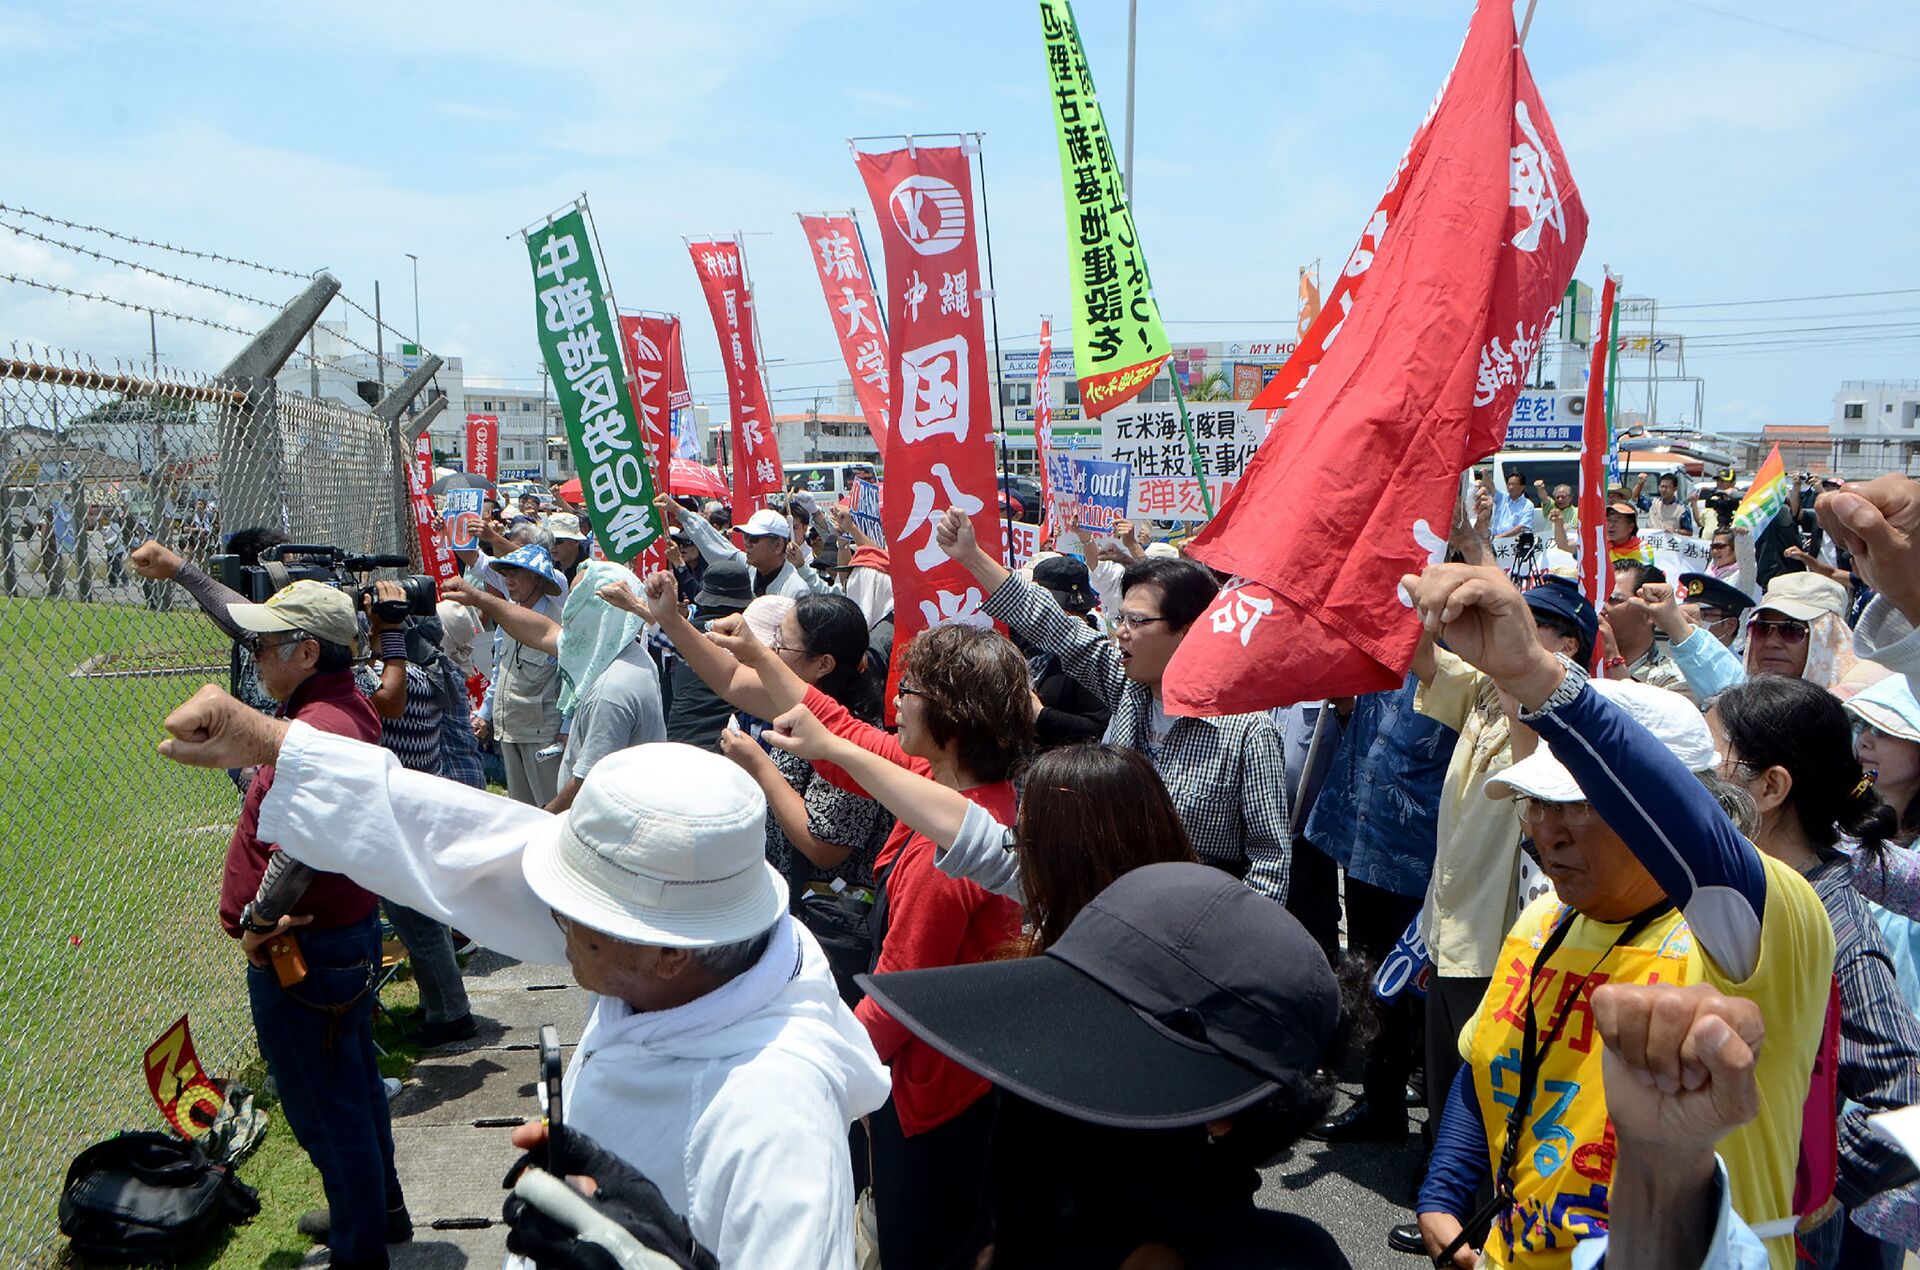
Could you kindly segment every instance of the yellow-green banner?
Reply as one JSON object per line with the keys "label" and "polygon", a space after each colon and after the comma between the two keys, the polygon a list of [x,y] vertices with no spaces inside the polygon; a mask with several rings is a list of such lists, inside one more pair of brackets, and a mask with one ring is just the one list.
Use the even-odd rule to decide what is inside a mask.
{"label": "yellow-green banner", "polygon": [[1137,395],[1155,377],[1171,352],[1155,299],[1123,182],[1072,11],[1068,0],[1039,0],[1052,105],[1057,123],[1073,301],[1074,360],[1083,408],[1088,416],[1097,416]]}

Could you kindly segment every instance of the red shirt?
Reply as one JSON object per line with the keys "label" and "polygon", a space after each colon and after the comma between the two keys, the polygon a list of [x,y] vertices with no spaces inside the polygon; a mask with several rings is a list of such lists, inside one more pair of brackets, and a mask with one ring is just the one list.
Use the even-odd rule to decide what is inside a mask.
{"label": "red shirt", "polygon": [[[256,835],[261,805],[271,788],[275,769],[262,765],[248,789],[226,855],[219,911],[220,923],[230,936],[240,937],[239,913],[254,897],[276,845],[261,842]],[[314,674],[302,683],[281,710],[282,717],[300,720],[322,730],[375,744],[380,743],[381,729],[377,712],[357,685],[350,670]],[[371,914],[379,899],[341,874],[317,872],[305,894],[291,909],[293,914],[313,916],[310,929],[323,930],[349,925]]]}
{"label": "red shirt", "polygon": [[[887,929],[875,969],[879,973],[983,962],[991,959],[1018,936],[1022,921],[1017,902],[941,872],[935,865],[935,843],[898,821],[877,859],[877,868],[893,867],[885,882],[888,906]],[[938,1053],[867,998],[854,1011],[867,1030],[879,1057],[890,1066],[895,1109],[906,1136],[925,1132],[957,1116],[991,1088],[988,1081]],[[931,776],[929,764],[906,754],[894,736],[857,719],[816,688],[809,688],[804,703],[832,732],[918,775]],[[959,791],[1003,823],[1012,824],[1017,810],[1013,783],[1000,781]],[[830,782],[866,796],[866,792],[839,767],[823,763],[816,769]]]}

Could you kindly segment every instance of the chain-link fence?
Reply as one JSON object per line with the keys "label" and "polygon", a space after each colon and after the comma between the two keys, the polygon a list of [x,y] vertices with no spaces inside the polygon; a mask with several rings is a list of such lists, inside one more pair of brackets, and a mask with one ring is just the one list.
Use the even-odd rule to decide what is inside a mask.
{"label": "chain-link fence", "polygon": [[183,769],[157,757],[163,715],[202,682],[227,682],[230,643],[175,584],[138,578],[128,555],[150,537],[204,566],[234,530],[265,524],[302,543],[331,543],[354,552],[401,550],[394,446],[385,423],[362,410],[280,394],[271,383],[239,385],[146,368],[108,372],[69,357],[16,348],[0,359],[0,839],[5,901],[0,916],[0,1268],[34,1264],[55,1253],[57,1187],[75,1150],[119,1128],[157,1124],[143,1069],[144,1051],[183,1013],[210,1073],[236,1073],[255,1059],[239,950],[217,927],[214,906],[240,794],[226,774]]}

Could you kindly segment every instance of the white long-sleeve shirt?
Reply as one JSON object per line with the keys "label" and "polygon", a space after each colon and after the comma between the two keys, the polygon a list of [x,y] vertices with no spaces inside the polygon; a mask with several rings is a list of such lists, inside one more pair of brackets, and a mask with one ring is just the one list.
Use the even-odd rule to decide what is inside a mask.
{"label": "white long-sleeve shirt", "polygon": [[[761,961],[714,992],[674,1009],[640,1013],[614,997],[592,996],[586,1029],[564,1079],[570,1124],[645,1173],[724,1266],[852,1267],[854,1201],[846,1135],[853,1120],[883,1105],[890,1083],[865,1031],[841,1000],[823,953],[805,928],[783,916]],[[521,861],[529,842],[558,831],[559,817],[460,784],[404,770],[386,750],[294,723],[283,744],[271,793],[261,808],[259,835],[313,868],[341,872],[382,896],[464,930],[489,947],[530,962],[564,964],[566,946],[549,908],[525,882]]]}
{"label": "white long-sleeve shirt", "polygon": [[[709,565],[732,559],[746,564],[745,552],[734,544],[703,516],[682,507],[679,511],[680,524]],[[749,565],[749,574],[754,584],[755,594],[785,595],[797,600],[815,592],[816,588],[808,583],[790,562],[783,561],[780,569],[763,589],[759,584],[758,577]]]}

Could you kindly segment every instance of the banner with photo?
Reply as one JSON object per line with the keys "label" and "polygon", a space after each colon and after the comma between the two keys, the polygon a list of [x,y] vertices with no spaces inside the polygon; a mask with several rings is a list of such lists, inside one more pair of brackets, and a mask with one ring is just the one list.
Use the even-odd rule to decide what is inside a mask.
{"label": "banner with photo", "polygon": [[645,442],[638,423],[619,347],[619,323],[595,256],[594,241],[583,202],[525,237],[536,288],[536,324],[543,355],[564,421],[585,504],[599,540],[613,560],[629,562],[662,534]]}
{"label": "banner with photo", "polygon": [[450,489],[445,492],[442,515],[448,547],[456,551],[478,550],[480,546],[478,534],[483,516],[485,491],[480,489]]}

